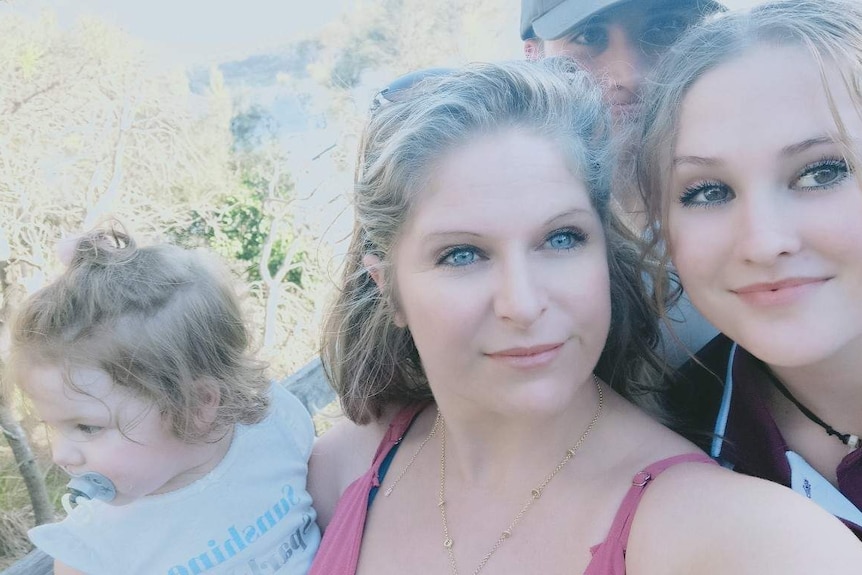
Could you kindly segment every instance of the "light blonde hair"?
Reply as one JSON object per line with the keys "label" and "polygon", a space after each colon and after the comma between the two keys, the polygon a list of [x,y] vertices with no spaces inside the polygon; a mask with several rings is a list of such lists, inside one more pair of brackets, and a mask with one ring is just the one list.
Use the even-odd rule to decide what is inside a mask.
{"label": "light blonde hair", "polygon": [[[637,167],[638,184],[651,221],[652,247],[665,267],[670,265],[668,252],[661,243],[668,245],[666,218],[670,199],[670,180],[681,107],[688,90],[706,73],[722,64],[741,57],[757,46],[797,46],[807,50],[819,66],[821,79],[839,134],[840,141],[853,165],[860,166],[858,154],[834,105],[832,93],[826,75],[828,69],[837,70],[855,106],[857,115],[862,115],[862,7],[856,2],[841,0],[785,0],[755,7],[748,11],[738,11],[721,14],[692,29],[668,51],[657,67],[646,97]],[[676,288],[665,280],[668,276],[660,275],[655,294],[663,300]]]}
{"label": "light blonde hair", "polygon": [[[550,140],[562,150],[572,172],[584,181],[592,204],[600,216],[607,239],[611,286],[612,318],[610,335],[596,372],[630,399],[649,405],[662,366],[653,349],[658,339],[657,321],[644,288],[638,245],[609,208],[610,182],[613,165],[610,122],[597,85],[574,63],[565,59],[550,59],[539,62],[511,62],[499,64],[478,64],[424,81],[406,98],[387,103],[373,113],[364,132],[354,185],[355,223],[340,291],[325,322],[321,352],[324,368],[341,401],[346,416],[361,424],[378,418],[388,405],[431,399],[431,392],[409,329],[395,325],[397,305],[392,282],[396,270],[387,267],[404,223],[409,219],[418,194],[427,187],[434,164],[449,150],[476,136],[513,128]],[[379,290],[362,261],[368,253],[379,257],[386,278],[384,290]]]}
{"label": "light blonde hair", "polygon": [[[78,391],[71,378],[72,370],[83,368],[100,369],[108,374],[113,382],[145,400],[152,401],[178,438],[190,442],[201,441],[238,423],[251,424],[259,422],[267,412],[269,383],[264,374],[264,365],[248,355],[249,338],[228,273],[211,255],[166,244],[142,247],[114,225],[89,232],[78,241],[69,266],[61,276],[29,298],[18,311],[12,327],[9,368],[13,379],[18,379],[30,365],[56,366],[63,369],[67,384]],[[200,426],[200,410],[214,399],[218,399],[215,422],[208,426]]]}

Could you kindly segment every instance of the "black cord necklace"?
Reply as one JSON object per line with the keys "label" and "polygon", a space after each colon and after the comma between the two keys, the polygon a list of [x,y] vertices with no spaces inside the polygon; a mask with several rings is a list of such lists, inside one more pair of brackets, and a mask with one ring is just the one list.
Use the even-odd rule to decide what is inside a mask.
{"label": "black cord necklace", "polygon": [[860,444],[860,440],[859,436],[852,434],[842,433],[836,430],[824,421],[794,397],[789,390],[773,372],[765,364],[761,362],[761,367],[773,385],[811,421],[824,429],[828,435],[837,437],[843,443],[852,449],[856,449]]}

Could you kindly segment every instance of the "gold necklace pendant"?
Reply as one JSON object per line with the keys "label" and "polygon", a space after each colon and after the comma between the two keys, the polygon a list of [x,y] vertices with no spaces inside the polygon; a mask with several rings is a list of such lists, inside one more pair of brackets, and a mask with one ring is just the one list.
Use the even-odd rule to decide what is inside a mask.
{"label": "gold necklace pendant", "polygon": [[[593,373],[593,379],[598,391],[598,406],[591,420],[585,430],[575,444],[566,450],[565,455],[555,467],[536,488],[532,489],[529,498],[516,515],[507,528],[503,530],[488,552],[482,558],[476,568],[472,571],[472,575],[477,575],[486,565],[495,552],[499,549],[506,540],[512,537],[513,530],[533,504],[539,499],[547,486],[560,471],[573,459],[600,418],[603,409],[604,399],[602,388],[597,377]],[[445,488],[446,466],[446,443],[445,422],[440,428],[441,438],[440,475],[438,506],[441,515],[443,536],[443,545],[448,555],[451,575],[459,575],[454,550],[454,540],[450,533],[446,511]],[[443,420],[438,410],[438,422]],[[435,430],[438,425],[435,421]]]}

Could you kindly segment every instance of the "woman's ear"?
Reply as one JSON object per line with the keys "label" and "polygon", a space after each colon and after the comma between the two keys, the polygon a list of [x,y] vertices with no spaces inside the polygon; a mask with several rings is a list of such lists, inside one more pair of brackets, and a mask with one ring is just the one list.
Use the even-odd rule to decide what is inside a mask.
{"label": "woman's ear", "polygon": [[385,287],[384,279],[382,273],[382,262],[378,256],[371,254],[365,254],[362,259],[362,263],[368,273],[377,286],[378,290],[382,293]]}
{"label": "woman's ear", "polygon": [[[366,254],[362,259],[362,263],[376,285],[381,294],[385,293],[385,278],[383,272],[383,263],[378,256],[371,254]],[[395,312],[393,322],[397,327],[403,328],[407,327],[406,321],[398,307],[397,302],[394,304]]]}

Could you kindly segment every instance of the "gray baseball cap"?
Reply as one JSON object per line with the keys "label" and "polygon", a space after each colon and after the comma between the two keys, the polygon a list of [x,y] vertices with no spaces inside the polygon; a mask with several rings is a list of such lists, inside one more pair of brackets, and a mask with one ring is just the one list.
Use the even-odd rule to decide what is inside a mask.
{"label": "gray baseball cap", "polygon": [[[595,14],[625,3],[644,0],[521,0],[521,24],[520,29],[522,41],[536,37],[546,40],[558,39],[566,34],[570,30],[588,18]],[[695,9],[708,13],[723,9],[720,3],[710,0],[674,0],[679,4],[690,5]],[[666,4],[672,2],[665,0]]]}

